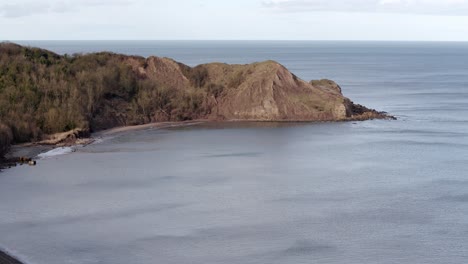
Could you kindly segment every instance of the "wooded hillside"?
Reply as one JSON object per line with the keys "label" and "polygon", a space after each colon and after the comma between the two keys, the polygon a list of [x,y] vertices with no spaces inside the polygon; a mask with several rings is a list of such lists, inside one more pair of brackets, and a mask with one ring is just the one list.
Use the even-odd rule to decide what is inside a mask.
{"label": "wooded hillside", "polygon": [[61,56],[46,50],[21,46],[11,43],[0,43],[0,156],[8,147],[9,143],[18,143],[39,140],[43,135],[81,128],[93,131],[119,126],[140,124],[159,121],[176,121],[198,119],[233,120],[292,121],[311,121],[383,118],[388,116],[366,108],[359,108],[359,113],[355,112],[356,106],[348,99],[342,95],[339,86],[330,81],[309,83],[301,80],[281,65],[272,61],[242,65],[231,65],[219,63],[205,64],[192,68],[167,58],[127,56],[105,52],[81,55],[69,55]]}

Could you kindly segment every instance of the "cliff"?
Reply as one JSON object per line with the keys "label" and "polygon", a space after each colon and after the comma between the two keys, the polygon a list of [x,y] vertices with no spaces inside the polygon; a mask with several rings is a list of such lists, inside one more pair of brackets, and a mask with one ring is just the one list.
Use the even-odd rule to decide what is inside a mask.
{"label": "cliff", "polygon": [[191,67],[167,58],[128,56],[104,52],[84,55],[61,56],[47,50],[25,47],[10,43],[0,43],[0,124],[0,153],[6,148],[7,142],[23,142],[40,140],[47,134],[62,132],[77,128],[93,131],[119,126],[140,124],[162,121],[175,121],[201,119],[216,120],[298,121],[328,121],[361,120],[377,118],[390,118],[385,114],[357,105],[342,95],[341,89],[334,81],[324,80],[307,82],[300,79],[277,62],[269,61],[243,65],[233,65],[213,63]]}

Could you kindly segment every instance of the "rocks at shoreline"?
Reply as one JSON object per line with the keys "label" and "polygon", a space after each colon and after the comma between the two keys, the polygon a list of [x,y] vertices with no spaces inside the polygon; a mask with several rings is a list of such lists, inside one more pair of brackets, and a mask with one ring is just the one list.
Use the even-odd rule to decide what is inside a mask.
{"label": "rocks at shoreline", "polygon": [[3,264],[23,264],[19,260],[4,252],[0,251],[0,263]]}
{"label": "rocks at shoreline", "polygon": [[22,156],[22,157],[1,158],[0,159],[0,170],[4,168],[8,168],[15,167],[18,165],[23,165],[36,166],[37,162],[37,161],[32,159],[32,158]]}
{"label": "rocks at shoreline", "polygon": [[197,120],[228,121],[232,120],[245,121],[339,121],[381,119],[394,119],[389,115],[354,103],[343,95],[341,87],[331,80],[303,81],[278,62],[266,61],[243,65],[233,65],[221,63],[211,63],[190,67],[168,58],[128,56],[106,52],[68,56],[62,56],[46,50],[22,46],[11,43],[0,43],[0,72],[3,72],[0,93],[0,121],[0,157],[8,150],[10,143],[36,142],[34,144],[65,146],[76,144],[89,144],[89,133],[114,127],[138,125],[157,122]]}
{"label": "rocks at shoreline", "polygon": [[90,134],[89,129],[76,128],[72,130],[60,133],[49,135],[44,136],[43,140],[36,142],[33,144],[46,145],[52,145],[60,147],[63,146],[70,146],[79,144],[80,145],[86,145],[91,143],[92,139],[90,138]]}

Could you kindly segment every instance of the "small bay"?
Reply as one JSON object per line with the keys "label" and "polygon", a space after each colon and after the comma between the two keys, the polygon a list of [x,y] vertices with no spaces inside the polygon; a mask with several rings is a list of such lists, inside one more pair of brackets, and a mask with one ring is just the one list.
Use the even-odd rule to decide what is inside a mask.
{"label": "small bay", "polygon": [[18,43],[46,48],[61,54],[81,52],[106,51],[144,56],[167,56],[192,66],[215,61],[242,64],[271,59],[278,61],[304,80],[328,78],[340,84],[345,95],[357,103],[395,115],[399,120],[378,120],[359,122],[315,123],[207,123],[163,129],[153,128],[116,134],[70,153],[42,158],[35,167],[21,166],[0,172],[0,247],[32,264],[95,263],[109,264],[192,263],[385,263],[463,263],[468,256],[468,76],[468,43],[404,42],[206,41],[29,41]]}

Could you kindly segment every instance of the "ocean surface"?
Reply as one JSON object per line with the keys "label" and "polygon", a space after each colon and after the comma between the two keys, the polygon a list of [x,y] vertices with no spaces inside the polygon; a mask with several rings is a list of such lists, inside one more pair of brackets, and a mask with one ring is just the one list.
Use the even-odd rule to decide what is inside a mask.
{"label": "ocean surface", "polygon": [[342,86],[344,94],[356,102],[395,115],[399,120],[333,123],[212,123],[166,129],[147,129],[108,136],[89,146],[59,150],[42,156],[36,167],[22,166],[0,172],[0,247],[30,264],[152,264],[156,263],[193,264],[337,263],[356,264],[392,263],[405,264],[461,264],[468,260],[468,43],[380,42],[180,41],[30,41],[20,43],[50,49],[61,54],[83,53],[103,50],[142,56],[168,56],[191,66],[214,61],[242,64],[271,59],[277,60],[304,80],[327,78],[335,80]]}

